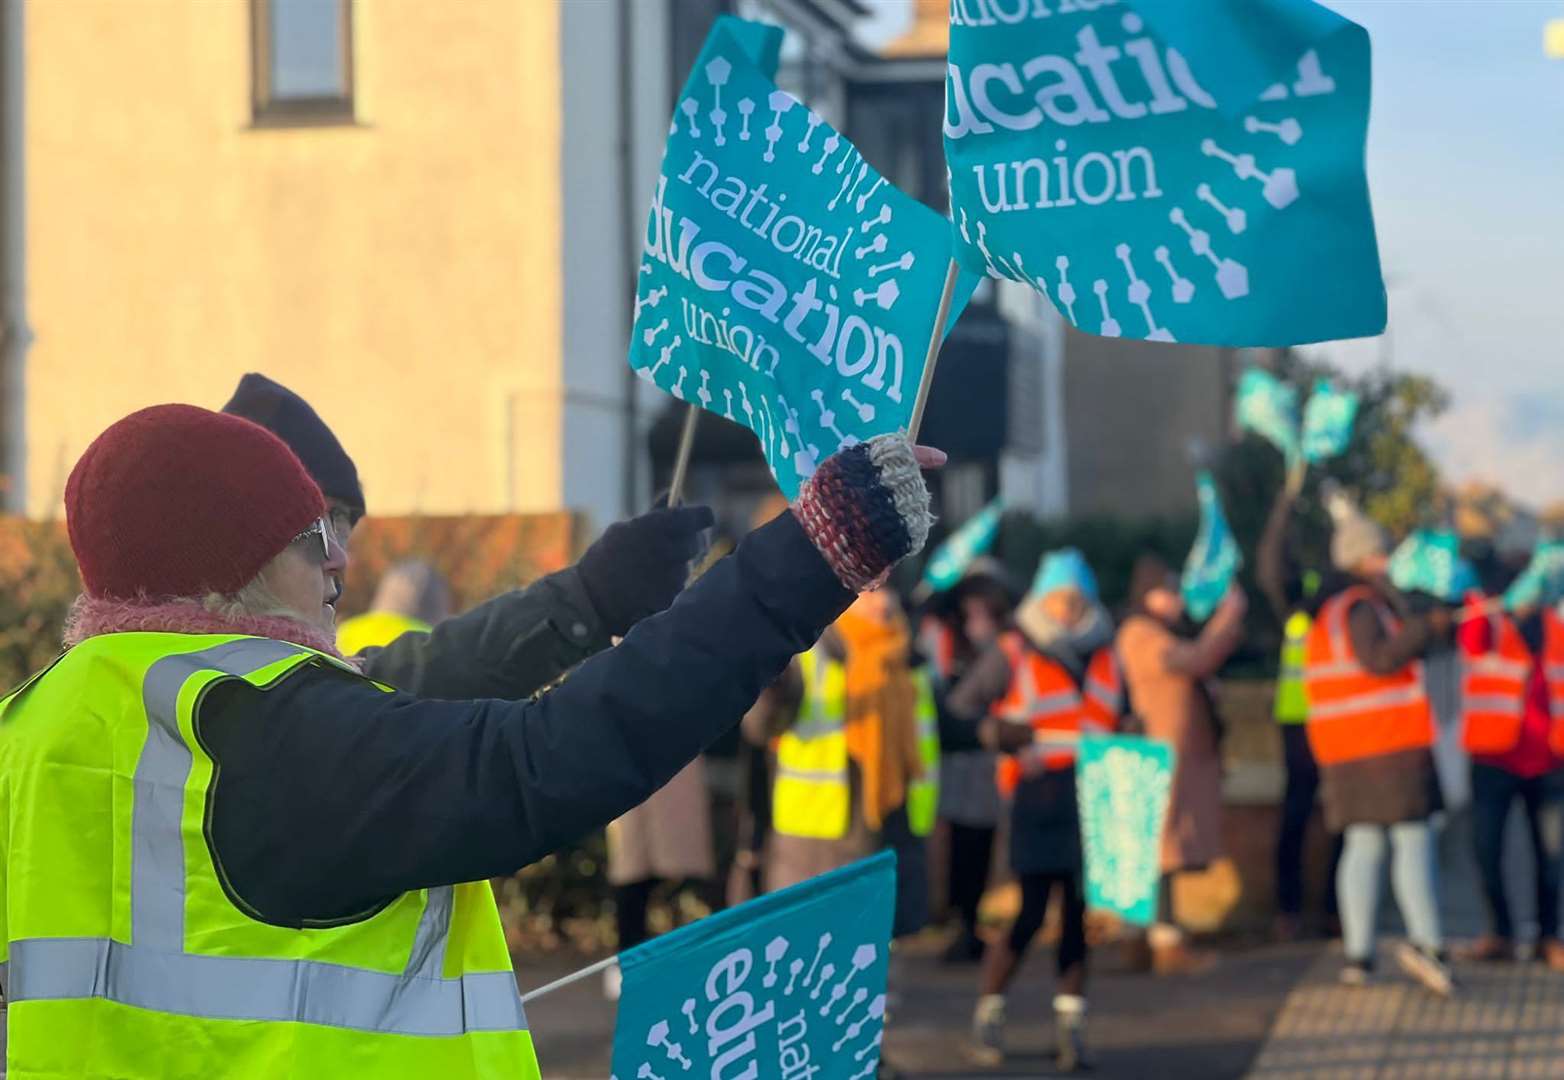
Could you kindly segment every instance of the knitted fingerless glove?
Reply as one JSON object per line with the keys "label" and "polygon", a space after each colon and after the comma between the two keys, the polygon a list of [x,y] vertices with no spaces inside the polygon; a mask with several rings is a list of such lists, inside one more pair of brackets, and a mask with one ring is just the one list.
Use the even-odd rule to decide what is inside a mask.
{"label": "knitted fingerless glove", "polygon": [[800,490],[792,511],[845,588],[859,593],[880,584],[898,561],[923,549],[930,529],[929,495],[910,444],[904,436],[890,433],[840,451],[825,460]]}

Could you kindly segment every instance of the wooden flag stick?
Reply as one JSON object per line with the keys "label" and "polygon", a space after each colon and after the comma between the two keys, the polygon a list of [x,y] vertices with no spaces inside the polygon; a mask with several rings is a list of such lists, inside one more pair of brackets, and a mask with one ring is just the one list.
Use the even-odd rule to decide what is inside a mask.
{"label": "wooden flag stick", "polygon": [[675,460],[667,504],[670,509],[678,506],[683,498],[683,491],[694,441],[700,409],[698,405],[692,402],[687,407]]}
{"label": "wooden flag stick", "polygon": [[1297,498],[1302,491],[1306,479],[1307,471],[1307,464],[1301,461],[1290,466],[1288,470],[1286,482],[1286,491],[1290,498]]}
{"label": "wooden flag stick", "polygon": [[925,363],[906,434],[910,442],[916,443],[930,391],[947,320],[952,302],[959,271],[958,263],[953,257],[949,263],[933,329],[927,350]]}

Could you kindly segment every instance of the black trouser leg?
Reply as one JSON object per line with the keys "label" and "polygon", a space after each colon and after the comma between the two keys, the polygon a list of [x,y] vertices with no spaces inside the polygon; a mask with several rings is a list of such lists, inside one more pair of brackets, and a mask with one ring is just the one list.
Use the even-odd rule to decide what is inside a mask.
{"label": "black trouser leg", "polygon": [[1281,729],[1286,770],[1286,782],[1276,854],[1277,902],[1280,914],[1294,916],[1301,914],[1303,903],[1303,849],[1308,825],[1314,809],[1319,783],[1319,772],[1308,743],[1304,725],[1283,725]]}
{"label": "black trouser leg", "polygon": [[614,887],[615,915],[619,951],[623,951],[645,941],[649,936],[647,915],[650,901],[658,881],[655,877]]}
{"label": "black trouser leg", "polygon": [[996,830],[991,827],[969,826],[951,822],[950,827],[950,853],[948,891],[951,905],[957,912],[964,930],[969,934],[975,934],[978,923],[978,913],[982,897],[985,892],[991,864]]}
{"label": "black trouser leg", "polygon": [[1086,937],[1084,889],[1080,875],[1061,875],[1058,879],[1062,913],[1061,934],[1057,957],[1058,989],[1060,993],[1082,995],[1085,991],[1088,946]]}
{"label": "black trouser leg", "polygon": [[1505,827],[1510,807],[1520,785],[1518,778],[1500,768],[1474,763],[1471,770],[1472,784],[1472,820],[1476,860],[1478,864],[1484,901],[1488,910],[1490,932],[1501,939],[1513,938],[1513,929],[1503,876],[1503,856]]}
{"label": "black trouser leg", "polygon": [[1561,862],[1564,858],[1564,786],[1557,775],[1547,775],[1524,781],[1522,794],[1531,842],[1535,874],[1537,914],[1540,939],[1557,939],[1559,930],[1559,897]]}

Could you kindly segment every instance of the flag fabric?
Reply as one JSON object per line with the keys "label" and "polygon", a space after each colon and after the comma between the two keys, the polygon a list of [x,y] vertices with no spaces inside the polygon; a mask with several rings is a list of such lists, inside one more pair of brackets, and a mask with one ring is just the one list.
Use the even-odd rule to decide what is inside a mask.
{"label": "flag fabric", "polygon": [[1476,574],[1470,563],[1460,555],[1460,539],[1455,533],[1447,530],[1417,529],[1395,549],[1390,558],[1389,573],[1391,582],[1399,591],[1421,593],[1448,603],[1459,602],[1468,591],[1477,587]]}
{"label": "flag fabric", "polygon": [[1528,565],[1504,594],[1504,607],[1510,611],[1554,607],[1564,600],[1564,541],[1545,541],[1538,544]]}
{"label": "flag fabric", "polygon": [[929,593],[941,592],[954,586],[962,577],[975,559],[984,554],[991,548],[997,536],[1003,511],[1002,500],[997,498],[961,526],[935,549],[924,570],[922,585]]}
{"label": "flag fabric", "polygon": [[1200,511],[1200,524],[1196,539],[1183,568],[1182,591],[1188,615],[1197,623],[1207,620],[1229,591],[1242,562],[1242,555],[1226,518],[1214,478],[1207,470],[1197,474],[1197,495]]}
{"label": "flag fabric", "polygon": [[944,134],[958,259],[969,268],[1026,283],[1046,295],[1076,328],[1104,336],[1238,346],[1283,345],[1378,334],[1386,323],[1386,303],[1364,165],[1370,94],[1370,42],[1365,29],[1309,0],[1126,0],[1113,4],[1050,0],[951,0]]}
{"label": "flag fabric", "polygon": [[[774,56],[781,31],[724,17],[713,26],[675,108],[643,244],[628,362],[640,376],[671,394],[754,430],[782,491],[791,499],[822,458],[872,436],[905,428],[911,414],[951,253],[947,220],[890,185],[831,125],[775,85],[754,59],[762,50]],[[963,272],[953,297],[947,331],[965,304],[978,278]]]}
{"label": "flag fabric", "polygon": [[1320,379],[1316,383],[1304,411],[1301,441],[1301,451],[1304,459],[1311,464],[1318,464],[1343,454],[1350,443],[1359,406],[1359,397],[1353,392],[1337,389],[1329,379]]}
{"label": "flag fabric", "polygon": [[896,881],[894,852],[888,851],[705,918],[624,952],[618,959],[623,977],[612,1055],[614,1080],[681,1080],[685,1077],[793,1077],[802,1080],[865,1080],[876,1075],[879,1060]]}
{"label": "flag fabric", "polygon": [[1241,428],[1254,432],[1269,441],[1282,452],[1290,469],[1301,457],[1300,426],[1296,389],[1262,369],[1250,367],[1240,377],[1235,395],[1235,422]]}
{"label": "flag fabric", "polygon": [[1160,875],[1161,838],[1170,795],[1176,752],[1164,741],[1128,736],[1085,734],[1080,740],[1077,769],[1077,789],[1086,869],[1086,902],[1091,908],[1113,912],[1129,923],[1145,926],[1155,921]]}

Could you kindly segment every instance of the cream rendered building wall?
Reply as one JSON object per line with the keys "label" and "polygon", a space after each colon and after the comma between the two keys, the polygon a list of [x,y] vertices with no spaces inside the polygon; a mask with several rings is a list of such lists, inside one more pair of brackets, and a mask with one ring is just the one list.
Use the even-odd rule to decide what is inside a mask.
{"label": "cream rendered building wall", "polygon": [[219,408],[245,370],[262,370],[302,392],[335,428],[358,463],[373,513],[553,510],[561,504],[560,85],[557,5],[546,0],[354,0],[357,126],[252,128],[249,0],[33,0],[26,5],[28,291],[35,339],[26,370],[27,508],[36,516],[54,512],[69,469],[91,438],[116,418],[146,404],[177,399]]}

